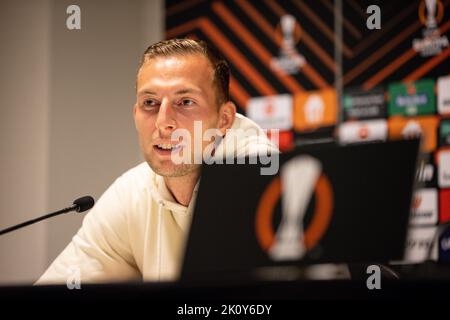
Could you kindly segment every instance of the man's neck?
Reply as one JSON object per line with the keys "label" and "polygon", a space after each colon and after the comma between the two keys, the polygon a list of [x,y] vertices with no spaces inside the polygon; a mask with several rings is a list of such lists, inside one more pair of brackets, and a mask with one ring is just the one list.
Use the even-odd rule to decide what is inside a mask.
{"label": "man's neck", "polygon": [[189,174],[181,177],[163,177],[168,190],[170,191],[177,202],[184,206],[188,206],[191,200],[193,194],[194,188],[199,178],[200,172],[197,170]]}

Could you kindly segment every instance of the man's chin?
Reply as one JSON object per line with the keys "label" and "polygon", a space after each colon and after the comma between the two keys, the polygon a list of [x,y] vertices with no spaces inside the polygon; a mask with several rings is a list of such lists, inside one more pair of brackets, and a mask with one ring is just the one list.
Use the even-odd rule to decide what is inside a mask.
{"label": "man's chin", "polygon": [[175,164],[171,163],[159,164],[155,164],[151,162],[147,162],[152,170],[157,174],[164,177],[181,177],[189,174],[197,170],[199,170],[200,166],[198,165]]}

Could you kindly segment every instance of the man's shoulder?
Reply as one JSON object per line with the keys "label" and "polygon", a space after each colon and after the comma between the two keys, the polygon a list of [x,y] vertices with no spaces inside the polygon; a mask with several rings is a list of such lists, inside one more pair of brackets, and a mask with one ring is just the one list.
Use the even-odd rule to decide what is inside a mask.
{"label": "man's shoulder", "polygon": [[248,129],[252,129],[257,130],[255,131],[259,133],[263,131],[259,125],[255,122],[249,118],[239,113],[236,113],[234,122],[232,128],[233,129],[241,129],[245,130]]}
{"label": "man's shoulder", "polygon": [[134,208],[141,203],[145,203],[151,199],[150,194],[152,177],[154,173],[146,162],[143,162],[126,171],[118,177],[115,180],[103,194],[101,198],[107,199],[106,203],[115,203],[116,207],[127,208]]}
{"label": "man's shoulder", "polygon": [[237,154],[238,156],[247,155],[255,155],[262,154],[279,153],[279,149],[268,137],[265,131],[257,124],[252,120],[248,118],[243,115],[237,113],[236,116],[235,121],[231,129],[236,130],[234,134],[237,134],[238,140],[236,148]]}

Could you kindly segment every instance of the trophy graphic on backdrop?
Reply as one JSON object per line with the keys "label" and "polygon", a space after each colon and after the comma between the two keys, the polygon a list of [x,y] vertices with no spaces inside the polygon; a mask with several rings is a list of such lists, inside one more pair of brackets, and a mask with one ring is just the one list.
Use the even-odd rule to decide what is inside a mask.
{"label": "trophy graphic on backdrop", "polygon": [[436,17],[435,18],[436,12],[436,0],[425,0],[427,11],[426,26],[429,28],[434,28],[437,26]]}
{"label": "trophy graphic on backdrop", "polygon": [[281,17],[281,25],[283,36],[283,45],[281,49],[282,51],[283,52],[287,55],[295,50],[294,36],[294,32],[295,24],[296,23],[295,18],[291,15],[285,15]]}
{"label": "trophy graphic on backdrop", "polygon": [[449,48],[449,40],[446,34],[442,34],[438,26],[444,16],[444,6],[441,0],[422,0],[419,4],[418,12],[419,20],[425,27],[422,31],[422,38],[413,38],[413,49],[423,57],[435,56],[441,53],[444,48]]}
{"label": "trophy graphic on backdrop", "polygon": [[283,192],[282,211],[282,218],[275,237],[275,242],[268,252],[273,260],[281,260],[298,259],[304,256],[306,252],[304,241],[304,231],[303,220],[307,210],[308,205],[313,194],[317,181],[321,175],[322,167],[321,163],[313,157],[307,156],[301,156],[291,160],[281,169],[281,176]]}
{"label": "trophy graphic on backdrop", "polygon": [[306,62],[303,56],[299,54],[295,47],[296,45],[295,32],[299,30],[299,25],[298,25],[294,16],[288,14],[281,17],[280,23],[282,39],[281,46],[278,57],[274,57],[271,62],[271,67],[275,70],[289,74],[293,74],[298,73],[299,70]]}

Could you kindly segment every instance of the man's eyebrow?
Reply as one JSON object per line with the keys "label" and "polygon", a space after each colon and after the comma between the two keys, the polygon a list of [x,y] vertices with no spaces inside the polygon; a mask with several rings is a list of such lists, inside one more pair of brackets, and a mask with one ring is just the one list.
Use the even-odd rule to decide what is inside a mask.
{"label": "man's eyebrow", "polygon": [[[203,92],[199,89],[191,88],[184,88],[186,89],[181,89],[175,92],[176,95],[179,95],[192,93],[196,94],[200,94]],[[146,94],[153,95],[157,95],[156,92],[146,89],[143,90],[138,92],[138,95],[142,95]]]}
{"label": "man's eyebrow", "polygon": [[156,95],[156,93],[152,91],[145,89],[146,90],[139,91],[138,94],[141,95],[145,94]]}
{"label": "man's eyebrow", "polygon": [[185,88],[187,89],[182,89],[175,92],[175,94],[179,95],[181,94],[185,94],[194,93],[199,94],[203,92],[199,89],[189,88]]}

